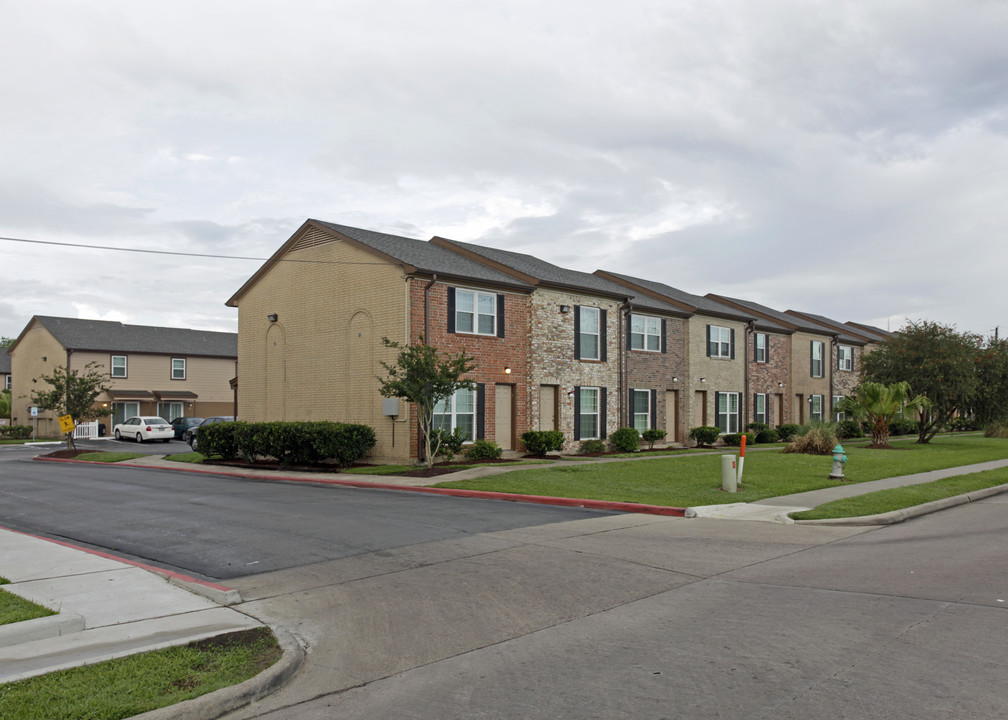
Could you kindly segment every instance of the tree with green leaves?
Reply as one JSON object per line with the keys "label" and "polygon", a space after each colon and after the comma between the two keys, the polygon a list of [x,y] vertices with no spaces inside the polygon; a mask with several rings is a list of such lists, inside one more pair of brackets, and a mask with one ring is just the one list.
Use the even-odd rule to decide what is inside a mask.
{"label": "tree with green leaves", "polygon": [[[95,406],[96,398],[108,389],[109,374],[102,369],[98,363],[90,362],[80,371],[67,369],[62,366],[56,366],[51,375],[43,375],[35,379],[49,385],[44,390],[32,390],[32,403],[42,409],[52,411],[58,416],[70,415],[75,424],[82,420],[93,420],[104,414],[103,408]],[[73,432],[66,434],[68,450],[73,448]]]}
{"label": "tree with green leaves", "polygon": [[988,339],[978,351],[975,360],[975,368],[977,379],[977,393],[972,405],[973,417],[980,426],[985,427],[1008,420],[1008,341],[994,337]]}
{"label": "tree with green leaves", "polygon": [[954,327],[928,321],[910,322],[874,350],[865,354],[861,366],[861,380],[889,385],[906,381],[915,391],[928,399],[929,407],[917,411],[919,443],[927,443],[958,414],[968,413],[977,397],[979,387],[976,369],[976,357],[983,340],[976,334],[957,332]]}
{"label": "tree with green leaves", "polygon": [[450,398],[459,389],[475,389],[475,382],[461,378],[476,368],[474,359],[463,350],[454,355],[441,352],[424,342],[424,338],[420,337],[417,343],[406,345],[383,338],[383,342],[386,347],[397,349],[399,353],[394,363],[381,362],[387,373],[386,378],[378,377],[381,395],[390,398],[399,398],[414,404],[417,408],[418,420],[423,438],[427,467],[431,468],[443,442],[443,435],[435,425],[434,418],[436,407]]}
{"label": "tree with green leaves", "polygon": [[926,410],[930,404],[927,398],[921,395],[910,398],[910,385],[906,382],[899,382],[888,385],[871,382],[863,382],[855,390],[853,395],[845,397],[837,406],[837,410],[857,421],[866,420],[871,426],[872,443],[870,447],[877,448],[889,447],[890,424],[900,412],[920,412]]}
{"label": "tree with green leaves", "polygon": [[13,345],[16,339],[5,336],[0,336],[0,352],[4,352],[10,349]]}
{"label": "tree with green leaves", "polygon": [[0,419],[5,419],[9,420],[11,418],[12,402],[12,394],[10,390],[5,389],[0,391]]}

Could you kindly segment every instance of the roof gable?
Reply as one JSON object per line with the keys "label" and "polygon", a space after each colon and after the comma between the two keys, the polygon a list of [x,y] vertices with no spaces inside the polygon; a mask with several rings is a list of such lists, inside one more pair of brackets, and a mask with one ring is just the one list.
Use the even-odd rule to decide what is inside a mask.
{"label": "roof gable", "polygon": [[175,328],[129,325],[118,322],[43,316],[35,316],[29,324],[37,322],[56,338],[59,343],[67,350],[136,353],[237,358],[237,333],[232,333]]}

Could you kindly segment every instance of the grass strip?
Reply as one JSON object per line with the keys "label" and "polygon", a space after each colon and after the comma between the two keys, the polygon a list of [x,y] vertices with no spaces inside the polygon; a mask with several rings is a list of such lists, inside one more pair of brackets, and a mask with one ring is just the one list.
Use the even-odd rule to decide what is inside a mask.
{"label": "grass strip", "polygon": [[[57,614],[56,612],[7,591],[0,590],[0,625],[25,621]],[[0,577],[0,585],[10,583],[5,579]],[[4,717],[1,712],[0,717]]]}
{"label": "grass strip", "polygon": [[164,456],[166,460],[183,463],[202,464],[205,458],[205,456],[197,452],[186,452],[184,453],[178,453]]}
{"label": "grass strip", "polygon": [[114,463],[137,458],[144,457],[144,453],[118,452],[107,452],[97,451],[93,452],[83,453],[77,457],[77,459],[91,462]]}
{"label": "grass strip", "polygon": [[949,478],[932,482],[878,491],[859,496],[829,502],[807,511],[792,513],[791,517],[797,520],[805,520],[858,517],[874,515],[903,509],[1008,483],[1008,469],[999,469]]}
{"label": "grass strip", "polygon": [[70,720],[80,718],[92,720],[117,720],[180,702],[242,682],[254,676],[277,661],[282,653],[272,633],[265,627],[201,641],[188,645],[149,652],[0,685],[0,716],[6,720]]}
{"label": "grass strip", "polygon": [[[721,491],[720,454],[737,454],[727,449],[721,453],[631,461],[567,464],[535,469],[525,469],[483,478],[438,483],[436,487],[457,488],[532,495],[631,502],[678,507],[744,502],[835,486],[838,482],[828,478],[832,465],[831,456],[788,455],[772,451],[747,454],[742,485],[736,494]],[[973,436],[937,438],[927,445],[909,444],[893,450],[875,450],[864,447],[850,447],[847,453],[850,459],[845,468],[846,482],[862,482],[993,460],[1008,457],[1008,440]]]}

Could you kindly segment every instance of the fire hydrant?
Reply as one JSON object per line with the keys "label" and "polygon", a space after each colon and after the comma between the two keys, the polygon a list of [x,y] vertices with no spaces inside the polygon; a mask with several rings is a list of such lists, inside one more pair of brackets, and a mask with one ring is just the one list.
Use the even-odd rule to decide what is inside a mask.
{"label": "fire hydrant", "polygon": [[830,475],[830,479],[844,479],[843,466],[848,460],[848,458],[844,451],[844,448],[838,443],[833,450],[833,464],[832,471]]}

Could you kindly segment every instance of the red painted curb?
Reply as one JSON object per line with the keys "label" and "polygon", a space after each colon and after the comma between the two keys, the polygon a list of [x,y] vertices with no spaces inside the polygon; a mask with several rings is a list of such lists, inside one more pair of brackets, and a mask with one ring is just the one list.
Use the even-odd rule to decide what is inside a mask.
{"label": "red painted curb", "polygon": [[637,503],[516,494],[497,492],[405,485],[325,478],[307,478],[279,475],[266,475],[239,473],[187,467],[178,468],[132,464],[125,466],[114,463],[97,463],[83,460],[35,456],[34,460],[51,462],[77,463],[126,467],[140,467],[148,469],[203,473],[235,478],[345,486],[359,488],[417,492],[431,494],[547,505],[680,517],[685,517],[685,508],[658,506]]}
{"label": "red painted curb", "polygon": [[[65,547],[146,570],[158,574],[174,578],[183,582],[201,585],[218,591],[229,592],[233,589],[212,582],[201,580],[173,571],[132,560],[107,553],[80,546],[74,544],[0,526],[0,529]],[[50,461],[57,460],[67,461],[65,459],[50,459]]]}

